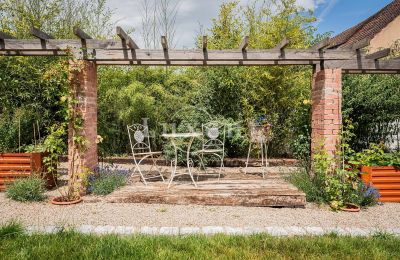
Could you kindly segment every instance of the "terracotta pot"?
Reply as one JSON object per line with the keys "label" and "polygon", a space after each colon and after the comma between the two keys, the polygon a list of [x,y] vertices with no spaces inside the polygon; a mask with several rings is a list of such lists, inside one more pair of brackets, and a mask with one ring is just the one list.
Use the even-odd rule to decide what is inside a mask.
{"label": "terracotta pot", "polygon": [[360,211],[360,207],[357,205],[351,203],[347,203],[344,208],[341,208],[341,211],[350,212],[358,212]]}
{"label": "terracotta pot", "polygon": [[53,199],[52,197],[51,203],[55,205],[69,205],[76,204],[82,202],[82,198],[80,197],[77,198],[77,199],[69,201],[65,201],[64,202],[63,197],[54,197]]}

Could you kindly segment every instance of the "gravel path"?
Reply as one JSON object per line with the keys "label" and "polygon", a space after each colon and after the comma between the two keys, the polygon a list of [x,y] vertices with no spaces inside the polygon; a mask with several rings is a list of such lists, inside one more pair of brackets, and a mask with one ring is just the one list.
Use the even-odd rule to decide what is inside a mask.
{"label": "gravel path", "polygon": [[18,220],[28,226],[46,226],[50,225],[63,226],[97,225],[128,226],[139,228],[146,226],[159,227],[221,226],[262,228],[276,226],[320,227],[329,228],[341,227],[386,229],[395,228],[400,228],[400,203],[389,203],[379,206],[372,207],[359,213],[333,212],[326,208],[319,208],[313,204],[308,204],[305,209],[297,208],[267,208],[245,207],[182,205],[136,204],[122,203],[82,203],[70,206],[55,206],[47,202],[37,203],[21,203],[12,201],[6,198],[4,193],[0,193],[0,222],[4,223],[10,220]]}

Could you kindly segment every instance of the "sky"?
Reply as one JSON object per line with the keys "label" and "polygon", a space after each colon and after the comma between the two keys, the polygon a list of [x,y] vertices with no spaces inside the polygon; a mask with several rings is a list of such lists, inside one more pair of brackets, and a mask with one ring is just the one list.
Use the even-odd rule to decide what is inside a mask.
{"label": "sky", "polygon": [[[297,4],[307,9],[314,10],[315,14],[318,19],[315,25],[317,26],[317,33],[331,32],[335,35],[353,26],[369,17],[391,2],[391,0],[296,0]],[[176,24],[176,48],[194,48],[194,39],[200,30],[200,26],[206,28],[210,27],[212,18],[217,17],[219,6],[223,3],[231,0],[171,0],[174,1],[180,1]],[[117,25],[127,29],[135,29],[131,36],[137,42],[139,46],[143,46],[142,38],[140,34],[142,20],[141,13],[141,4],[143,0],[108,0],[107,6],[113,11],[113,20]],[[245,4],[250,0],[240,0],[241,4]]]}

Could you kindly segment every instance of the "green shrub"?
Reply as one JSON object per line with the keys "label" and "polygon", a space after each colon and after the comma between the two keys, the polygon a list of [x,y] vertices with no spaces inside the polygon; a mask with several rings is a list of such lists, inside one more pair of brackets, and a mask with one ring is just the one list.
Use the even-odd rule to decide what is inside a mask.
{"label": "green shrub", "polygon": [[94,181],[93,186],[93,193],[97,195],[106,195],[111,193],[116,189],[119,187],[124,186],[126,183],[126,178],[123,176],[114,175],[110,175],[108,176],[102,177]]}
{"label": "green shrub", "polygon": [[8,198],[18,201],[24,202],[31,201],[43,201],[46,197],[44,193],[45,192],[44,185],[44,181],[37,177],[29,177],[31,178],[18,179],[9,185],[8,185],[6,193]]}
{"label": "green shrub", "polygon": [[14,222],[16,221],[12,221],[0,226],[0,239],[3,238],[10,238],[18,236],[18,235],[23,234],[24,230],[21,224],[22,223]]}
{"label": "green shrub", "polygon": [[288,180],[294,185],[301,190],[306,194],[306,200],[309,202],[315,202],[321,204],[326,203],[326,199],[323,187],[324,183],[324,180],[318,176],[311,177],[309,173],[305,170],[300,170],[293,173],[288,176]]}

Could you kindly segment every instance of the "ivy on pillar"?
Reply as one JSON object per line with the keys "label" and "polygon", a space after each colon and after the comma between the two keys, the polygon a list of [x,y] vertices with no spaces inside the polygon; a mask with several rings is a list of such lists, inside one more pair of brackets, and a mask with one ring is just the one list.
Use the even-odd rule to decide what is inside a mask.
{"label": "ivy on pillar", "polygon": [[342,125],[342,114],[341,110],[342,102],[342,69],[325,69],[317,71],[313,74],[312,85],[312,141],[311,146],[312,154],[314,154],[321,149],[325,150],[330,157],[334,157],[340,141],[340,133]]}
{"label": "ivy on pillar", "polygon": [[69,77],[70,85],[70,98],[68,134],[68,169],[70,177],[70,181],[77,184],[80,193],[84,192],[84,185],[81,183],[84,175],[96,168],[98,160],[97,153],[97,145],[96,141],[97,137],[97,74],[96,63],[83,60],[76,61],[70,61]]}

